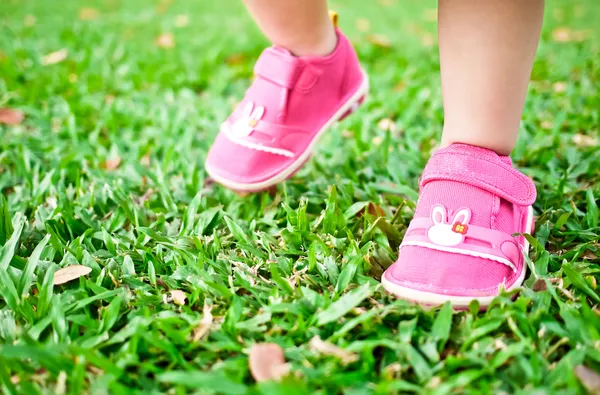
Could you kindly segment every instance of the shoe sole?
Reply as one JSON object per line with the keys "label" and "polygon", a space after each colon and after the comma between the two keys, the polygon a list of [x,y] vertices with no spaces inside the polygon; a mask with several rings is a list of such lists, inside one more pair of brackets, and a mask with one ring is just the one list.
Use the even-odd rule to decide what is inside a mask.
{"label": "shoe sole", "polygon": [[[480,305],[480,309],[485,310],[497,295],[491,296],[456,296],[440,294],[412,289],[395,284],[389,281],[384,274],[381,281],[383,286],[386,291],[401,299],[428,306],[437,306],[449,301],[455,310],[465,310],[473,300],[477,300]],[[527,265],[524,263],[520,274],[517,280],[506,291],[511,291],[521,286],[524,280],[527,269]],[[525,233],[532,234],[534,226],[533,210],[531,206],[528,209],[528,215],[527,220],[528,228]],[[530,246],[526,238],[522,251],[524,255],[528,255]]]}
{"label": "shoe sole", "polygon": [[236,192],[244,194],[258,192],[266,190],[292,177],[310,158],[319,140],[326,131],[335,123],[342,120],[354,112],[365,99],[368,94],[369,88],[369,82],[367,74],[362,70],[363,79],[360,86],[357,90],[336,112],[324,125],[315,136],[307,148],[292,164],[282,171],[269,179],[256,183],[239,183],[229,180],[218,175],[205,162],[205,168],[209,176],[216,182]]}

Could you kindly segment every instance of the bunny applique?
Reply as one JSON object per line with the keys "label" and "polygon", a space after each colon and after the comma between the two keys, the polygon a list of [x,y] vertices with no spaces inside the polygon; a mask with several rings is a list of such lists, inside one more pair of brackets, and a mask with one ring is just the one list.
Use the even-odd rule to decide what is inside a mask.
{"label": "bunny applique", "polygon": [[458,245],[463,242],[469,228],[468,224],[471,217],[471,211],[467,208],[460,209],[454,216],[453,220],[449,223],[447,223],[447,212],[446,208],[440,205],[436,205],[432,208],[431,217],[433,224],[427,231],[427,235],[432,242],[437,245],[450,247]]}
{"label": "bunny applique", "polygon": [[254,102],[248,102],[243,111],[242,115],[236,121],[232,126],[230,131],[233,136],[239,138],[243,138],[249,136],[254,130],[263,116],[265,112],[265,108],[262,106],[258,106],[254,108]]}

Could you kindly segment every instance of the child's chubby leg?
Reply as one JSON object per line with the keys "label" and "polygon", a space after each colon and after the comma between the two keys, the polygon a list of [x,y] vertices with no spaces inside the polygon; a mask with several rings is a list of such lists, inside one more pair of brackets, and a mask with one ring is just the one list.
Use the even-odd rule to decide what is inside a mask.
{"label": "child's chubby leg", "polygon": [[239,192],[253,192],[267,189],[293,175],[309,158],[320,136],[334,123],[354,111],[368,92],[368,80],[349,41],[330,19],[326,0],[244,0],[250,12],[256,19],[259,26],[274,45],[263,52],[254,68],[255,78],[242,101],[224,123],[206,159],[205,169],[216,182]]}
{"label": "child's chubby leg", "polygon": [[329,15],[327,0],[244,0],[246,6],[267,38],[274,44],[287,49],[297,56],[324,56],[330,54],[335,48],[337,41],[335,30]]}
{"label": "child's chubby leg", "polygon": [[535,186],[530,179],[515,169],[508,155],[514,147],[543,17],[543,0],[439,0],[439,36],[445,121],[441,147],[430,159],[420,180],[420,194],[414,217],[409,226],[400,249],[398,261],[385,272],[382,281],[385,288],[396,296],[426,304],[439,304],[450,301],[455,308],[465,308],[475,299],[485,308],[502,289],[511,290],[521,286],[526,268],[523,254],[529,249],[525,237],[512,235],[533,231],[533,204],[536,198]]}

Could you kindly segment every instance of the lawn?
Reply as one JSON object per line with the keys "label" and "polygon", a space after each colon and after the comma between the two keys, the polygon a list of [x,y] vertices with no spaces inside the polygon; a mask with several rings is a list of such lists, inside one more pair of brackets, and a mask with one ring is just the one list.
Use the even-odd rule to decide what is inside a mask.
{"label": "lawn", "polygon": [[[514,159],[519,168],[534,179],[538,189],[536,233],[532,238],[528,277],[518,295],[502,294],[485,313],[474,304],[465,312],[452,312],[448,305],[427,310],[387,296],[378,281],[383,269],[396,259],[398,245],[415,209],[418,176],[440,137],[443,119],[436,42],[435,1],[341,0],[332,3],[372,79],[372,95],[360,111],[328,132],[310,164],[275,191],[241,197],[209,181],[203,169],[204,157],[220,125],[248,86],[254,61],[266,43],[237,0],[79,1],[2,0],[0,4],[0,107],[22,111],[25,120],[5,109],[0,115],[16,125],[0,125],[0,367],[0,391],[8,394],[153,393],[245,394],[532,393],[582,393],[600,391],[600,214],[600,2],[548,0],[546,21]],[[282,346],[290,373],[282,381],[254,382],[248,367],[248,354],[253,343],[272,342]],[[65,274],[58,269],[83,264],[89,273],[64,284],[52,285]]]}

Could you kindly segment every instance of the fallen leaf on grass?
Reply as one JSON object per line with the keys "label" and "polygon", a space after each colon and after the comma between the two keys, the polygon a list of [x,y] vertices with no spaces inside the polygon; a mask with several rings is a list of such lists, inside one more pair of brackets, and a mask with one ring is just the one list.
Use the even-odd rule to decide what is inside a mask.
{"label": "fallen leaf on grass", "polygon": [[65,371],[60,371],[57,380],[54,392],[57,395],[64,395],[66,392],[66,387],[67,375]]}
{"label": "fallen leaf on grass", "polygon": [[579,365],[574,368],[575,374],[590,393],[600,393],[600,375],[593,370],[583,365]]}
{"label": "fallen leaf on grass", "polygon": [[167,48],[172,48],[175,46],[175,42],[174,37],[172,33],[163,33],[157,37],[154,44],[160,48],[169,49]]}
{"label": "fallen leaf on grass", "polygon": [[225,59],[225,63],[230,66],[240,65],[246,61],[246,56],[242,54],[232,54]]}
{"label": "fallen leaf on grass", "polygon": [[151,163],[150,153],[146,153],[140,160],[140,164],[141,164],[146,167],[149,167]]}
{"label": "fallen leaf on grass", "polygon": [[184,14],[180,14],[182,15],[177,15],[175,19],[175,26],[179,28],[185,27],[188,26],[189,22],[189,16]]}
{"label": "fallen leaf on grass", "polygon": [[383,48],[388,48],[392,47],[392,45],[391,41],[387,36],[380,34],[372,34],[367,37],[367,39],[370,43]]}
{"label": "fallen leaf on grass", "polygon": [[105,169],[108,170],[114,170],[118,168],[120,166],[121,162],[121,158],[117,156],[113,158],[105,160],[105,161],[101,163],[100,167]]}
{"label": "fallen leaf on grass", "polygon": [[593,147],[598,145],[598,139],[592,136],[590,136],[582,134],[575,134],[572,139],[572,140],[579,148],[588,147]]}
{"label": "fallen leaf on grass", "polygon": [[536,280],[532,287],[532,288],[535,292],[539,292],[547,290],[547,285],[544,279],[539,279],[537,280]]}
{"label": "fallen leaf on grass", "polygon": [[581,42],[587,40],[590,36],[592,32],[589,29],[585,30],[572,30],[567,27],[558,27],[552,31],[552,37],[555,42],[560,42],[564,43],[569,42]]}
{"label": "fallen leaf on grass", "polygon": [[357,354],[350,352],[338,347],[331,343],[322,340],[319,336],[315,336],[310,340],[309,344],[309,348],[314,351],[318,352],[325,355],[334,356],[340,359],[342,365],[346,365],[358,360]]}
{"label": "fallen leaf on grass", "polygon": [[21,123],[24,119],[24,115],[21,111],[9,108],[0,108],[0,124],[17,125]]}
{"label": "fallen leaf on grass", "polygon": [[90,273],[92,269],[86,266],[80,265],[72,265],[60,269],[55,272],[53,284],[58,285],[64,284],[73,280],[77,279]]}
{"label": "fallen leaf on grass", "polygon": [[91,21],[97,19],[99,15],[99,11],[97,9],[88,7],[85,7],[79,10],[79,19],[83,21]]}
{"label": "fallen leaf on grass", "polygon": [[552,32],[552,37],[554,41],[559,42],[567,42],[571,41],[571,31],[569,28],[565,27],[557,27],[559,28],[555,28]]}
{"label": "fallen leaf on grass", "polygon": [[362,18],[358,19],[357,19],[355,23],[357,29],[362,32],[366,32],[370,30],[371,25],[369,20]]}
{"label": "fallen leaf on grass", "polygon": [[181,306],[185,305],[186,299],[186,295],[183,291],[179,290],[171,290],[170,293],[172,299],[175,304]]}
{"label": "fallen leaf on grass", "polygon": [[277,380],[288,374],[290,365],[286,364],[282,348],[278,345],[273,343],[260,343],[252,346],[249,355],[249,365],[250,371],[254,379],[258,382],[270,380]]}
{"label": "fallen leaf on grass", "polygon": [[64,48],[57,51],[52,52],[44,56],[41,61],[41,64],[45,66],[59,63],[63,61],[67,58],[68,54],[68,50]]}
{"label": "fallen leaf on grass", "polygon": [[199,341],[209,332],[213,322],[213,317],[211,313],[211,306],[205,304],[203,310],[203,317],[200,322],[198,326],[194,328],[192,340],[195,342]]}

